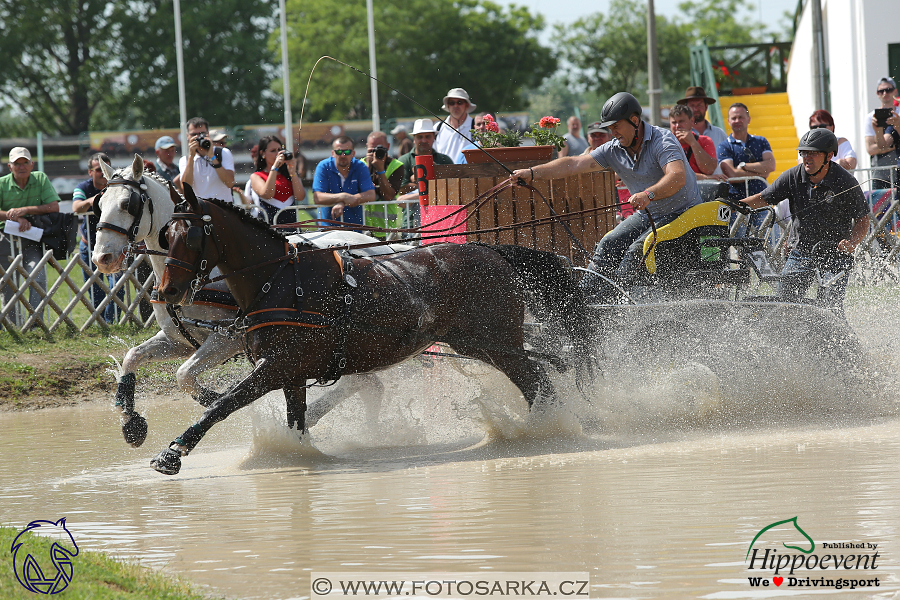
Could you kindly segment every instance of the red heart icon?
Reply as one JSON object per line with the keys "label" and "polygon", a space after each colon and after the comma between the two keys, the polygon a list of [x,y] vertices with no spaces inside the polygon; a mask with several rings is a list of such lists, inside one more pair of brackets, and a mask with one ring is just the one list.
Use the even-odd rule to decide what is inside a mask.
{"label": "red heart icon", "polygon": [[773,577],[773,582],[774,582],[776,586],[780,586],[783,582],[783,577]]}

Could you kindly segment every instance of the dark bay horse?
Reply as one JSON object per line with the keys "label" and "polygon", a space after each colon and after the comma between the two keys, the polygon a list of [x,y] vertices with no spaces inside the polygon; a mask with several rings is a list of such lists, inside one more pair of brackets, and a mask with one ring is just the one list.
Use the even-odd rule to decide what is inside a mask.
{"label": "dark bay horse", "polygon": [[437,341],[447,343],[458,353],[484,361],[502,371],[519,388],[530,406],[554,401],[554,389],[544,369],[524,347],[524,306],[554,325],[576,343],[586,337],[584,303],[571,271],[555,255],[514,246],[489,246],[477,244],[434,244],[400,254],[354,259],[348,254],[289,244],[284,236],[242,209],[214,200],[197,200],[186,185],[186,203],[173,216],[162,241],[170,247],[160,286],[161,297],[173,304],[185,303],[216,265],[224,275],[244,317],[240,329],[254,371],[215,401],[200,419],[150,462],[161,473],[174,474],[180,470],[181,458],[189,453],[213,425],[271,390],[282,389],[288,402],[288,424],[305,433],[306,388],[308,380],[333,381],[346,374],[369,372],[387,368],[417,354]]}

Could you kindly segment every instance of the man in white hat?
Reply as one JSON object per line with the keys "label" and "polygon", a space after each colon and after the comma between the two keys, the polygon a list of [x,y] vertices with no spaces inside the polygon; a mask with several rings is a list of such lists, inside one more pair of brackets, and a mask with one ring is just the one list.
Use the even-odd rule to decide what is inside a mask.
{"label": "man in white hat", "polygon": [[435,129],[436,137],[433,148],[439,153],[454,157],[458,155],[463,145],[467,143],[467,138],[471,138],[471,132],[473,125],[473,119],[468,115],[477,107],[471,101],[467,92],[462,88],[452,88],[444,98],[442,109],[450,114],[445,120],[440,122]]}
{"label": "man in white hat", "polygon": [[409,137],[407,127],[401,124],[399,124],[389,132],[394,138],[396,143],[392,146],[390,155],[394,158],[398,158],[403,155],[413,150],[413,140]]}
{"label": "man in white hat", "polygon": [[[11,173],[0,178],[0,220],[17,222],[20,231],[26,231],[31,228],[31,223],[24,217],[29,216],[55,213],[59,211],[59,197],[46,175],[42,172],[33,172],[34,166],[29,149],[22,147],[13,147],[9,155],[9,166]],[[43,247],[40,242],[21,238],[24,266],[30,273],[43,256]],[[6,236],[0,244],[0,263],[8,270],[13,257],[11,241]],[[46,272],[42,269],[35,281],[46,290]],[[33,289],[29,297],[30,304],[36,307],[41,301]],[[2,293],[6,302],[13,294],[11,288],[4,286]]]}
{"label": "man in white hat", "polygon": [[[415,163],[416,156],[432,154],[434,165],[450,165],[455,163],[451,157],[438,152],[434,149],[435,141],[435,129],[432,120],[426,118],[416,120],[414,125],[413,132],[414,147],[412,151],[400,157],[400,161],[404,167],[404,176],[401,182],[400,191],[402,195],[397,199],[401,201],[411,201],[417,199],[417,185]],[[418,227],[419,211],[418,203],[413,203],[405,213],[404,220],[404,227]]]}
{"label": "man in white hat", "polygon": [[218,129],[214,129],[209,131],[209,137],[213,144],[218,147],[227,148],[227,134],[224,130]]}

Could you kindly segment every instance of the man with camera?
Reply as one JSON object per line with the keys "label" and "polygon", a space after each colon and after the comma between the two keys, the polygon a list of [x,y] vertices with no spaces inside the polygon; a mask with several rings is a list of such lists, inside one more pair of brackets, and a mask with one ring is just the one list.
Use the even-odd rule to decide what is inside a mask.
{"label": "man with camera", "polygon": [[[404,176],[405,168],[401,162],[389,156],[390,145],[386,133],[379,131],[372,131],[367,138],[367,154],[363,162],[368,166],[378,201],[391,201],[397,197],[401,182]],[[366,225],[384,228],[396,228],[403,211],[397,205],[377,205],[365,204],[364,209]],[[376,231],[373,235],[379,238],[385,238],[387,234]]]}
{"label": "man with camera", "polygon": [[204,119],[196,116],[186,123],[189,141],[189,155],[181,158],[179,162],[180,176],[174,181],[181,190],[184,183],[190,184],[198,198],[216,198],[228,202],[233,202],[232,189],[235,178],[234,162],[231,150],[214,145],[209,136],[209,123]]}
{"label": "man with camera", "polygon": [[[871,167],[896,167],[898,163],[898,150],[891,134],[900,124],[900,117],[897,109],[894,105],[894,100],[897,95],[897,88],[894,79],[887,77],[882,77],[877,85],[876,91],[880,104],[880,108],[868,113],[864,121],[864,137],[867,151],[870,156]],[[874,170],[871,176],[877,178],[872,184],[872,189],[886,189],[891,187],[891,168]],[[895,186],[897,173],[895,168]]]}

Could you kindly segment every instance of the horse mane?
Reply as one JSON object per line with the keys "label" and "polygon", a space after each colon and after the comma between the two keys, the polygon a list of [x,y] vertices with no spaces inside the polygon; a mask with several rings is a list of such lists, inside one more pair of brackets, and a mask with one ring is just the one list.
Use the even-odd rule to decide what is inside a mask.
{"label": "horse mane", "polygon": [[286,236],[280,231],[271,227],[268,223],[252,215],[250,212],[243,208],[217,198],[202,199],[222,209],[233,213],[238,217],[241,222],[261,231],[268,235],[268,236],[281,242],[285,242]]}

